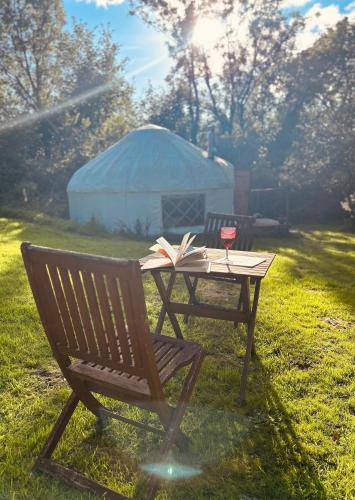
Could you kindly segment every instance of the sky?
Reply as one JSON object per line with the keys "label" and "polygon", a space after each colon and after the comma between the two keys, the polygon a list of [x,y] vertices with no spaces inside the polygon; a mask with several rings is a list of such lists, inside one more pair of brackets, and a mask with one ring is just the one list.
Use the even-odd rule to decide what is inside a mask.
{"label": "sky", "polygon": [[139,94],[148,86],[150,80],[153,85],[163,85],[170,66],[165,36],[146,25],[139,17],[129,15],[129,6],[128,1],[104,0],[63,0],[68,22],[73,16],[80,20],[85,21],[90,29],[109,23],[112,31],[114,40],[121,46],[120,51],[121,56],[128,59],[126,66],[129,81],[133,83]]}
{"label": "sky", "polygon": [[[155,86],[164,85],[164,79],[168,72],[171,65],[168,54],[165,36],[144,23],[139,17],[129,15],[129,4],[127,0],[64,0],[68,23],[73,16],[87,23],[88,27],[92,29],[100,25],[105,25],[109,23],[113,33],[113,38],[121,47],[121,56],[128,59],[126,67],[128,79],[134,86],[138,95],[141,95],[150,82]],[[300,50],[304,49],[312,45],[319,35],[329,27],[335,24],[347,15],[355,21],[355,0],[343,0],[336,2],[329,0],[284,0],[283,4],[286,14],[296,10],[306,16],[306,25],[305,30],[298,38],[297,45]]]}

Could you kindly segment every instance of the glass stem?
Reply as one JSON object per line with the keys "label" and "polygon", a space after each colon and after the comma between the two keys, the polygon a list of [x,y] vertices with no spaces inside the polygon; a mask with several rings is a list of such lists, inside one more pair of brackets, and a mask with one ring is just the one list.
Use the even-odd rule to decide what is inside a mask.
{"label": "glass stem", "polygon": [[227,262],[229,259],[228,252],[228,248],[226,248],[226,258]]}

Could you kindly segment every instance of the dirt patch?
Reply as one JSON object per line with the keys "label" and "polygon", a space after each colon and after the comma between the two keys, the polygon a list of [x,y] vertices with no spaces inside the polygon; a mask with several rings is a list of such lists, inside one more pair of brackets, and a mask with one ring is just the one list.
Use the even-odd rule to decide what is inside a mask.
{"label": "dirt patch", "polygon": [[197,292],[197,296],[204,302],[211,303],[224,303],[222,304],[228,303],[232,304],[237,303],[239,295],[239,288],[235,284],[223,283],[223,284],[211,281],[205,280],[201,280],[201,282]]}
{"label": "dirt patch", "polygon": [[57,386],[63,385],[65,381],[65,380],[60,370],[54,370],[56,369],[51,370],[41,367],[39,367],[33,371],[33,374],[38,377],[39,377],[42,382],[48,389]]}
{"label": "dirt patch", "polygon": [[304,361],[296,361],[294,365],[295,366],[299,369],[302,370],[306,370],[311,368],[315,365],[311,362],[306,360]]}
{"label": "dirt patch", "polygon": [[354,323],[337,318],[325,317],[324,317],[320,319],[322,320],[322,321],[327,323],[334,327],[343,328],[345,329],[354,326]]}

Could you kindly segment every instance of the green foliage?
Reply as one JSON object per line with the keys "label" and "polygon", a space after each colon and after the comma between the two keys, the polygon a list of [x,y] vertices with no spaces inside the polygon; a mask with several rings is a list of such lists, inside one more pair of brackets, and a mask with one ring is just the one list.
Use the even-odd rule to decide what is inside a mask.
{"label": "green foliage", "polygon": [[[145,0],[131,0],[132,8],[149,22],[169,35],[169,48],[174,64],[164,89],[148,89],[139,108],[146,120],[169,128],[193,142],[205,146],[208,127],[213,123],[218,127],[218,153],[239,167],[252,170],[254,187],[284,186],[293,190],[298,216],[313,216],[312,200],[324,200],[324,218],[341,215],[340,202],[344,201],[355,221],[354,135],[355,41],[354,22],[345,19],[321,37],[313,47],[301,53],[294,51],[295,37],[303,22],[301,16],[284,17],[277,0],[209,2]],[[122,137],[138,122],[137,105],[133,102],[132,89],[124,77],[125,64],[108,28],[90,31],[84,23],[72,20],[70,29],[66,29],[62,0],[2,0],[0,7],[0,204],[14,203],[62,217],[67,215],[66,186],[71,175],[82,165]],[[210,15],[223,20],[223,34],[213,47],[206,48],[193,41],[192,34],[197,19]]]}
{"label": "green foliage", "polygon": [[[195,2],[178,1],[173,4],[151,0],[146,1],[132,0],[132,4],[144,18],[170,35],[169,48],[175,63],[168,80],[174,83],[172,97],[178,88],[185,101],[186,114],[190,122],[190,139],[195,143],[203,126],[209,121],[215,121],[226,145],[229,141],[230,153],[223,149],[228,159],[238,163],[238,167],[251,168],[263,143],[261,137],[276,133],[275,108],[281,98],[285,77],[283,67],[292,57],[295,36],[302,23],[299,17],[287,18],[283,15],[278,1],[247,1],[242,3],[234,0],[225,3]],[[203,20],[205,16],[211,16],[221,21],[222,34],[210,48],[200,44],[193,38],[193,30],[197,20]],[[274,121],[272,131],[269,126]]]}
{"label": "green foliage", "polygon": [[[164,483],[158,499],[234,499],[259,498],[270,500],[309,499],[350,500],[355,496],[354,433],[354,276],[353,269],[355,237],[344,229],[325,226],[321,228],[300,228],[292,237],[282,240],[257,240],[257,249],[277,252],[277,257],[262,285],[256,329],[257,360],[251,363],[248,391],[248,406],[238,410],[235,402],[246,338],[244,328],[234,329],[232,324],[201,318],[191,318],[188,326],[182,325],[185,338],[203,343],[208,353],[182,428],[193,439],[189,453],[182,456],[175,450],[172,458],[202,468],[202,475],[190,481]],[[53,220],[46,226],[2,218],[0,222],[0,407],[0,494],[1,498],[76,499],[90,497],[44,475],[30,473],[31,467],[69,392],[54,362],[37,314],[22,264],[19,247],[22,240],[44,245],[111,256],[138,258],[148,252],[149,243],[113,238],[86,237],[67,232]],[[151,459],[160,444],[159,438],[116,422],[100,437],[94,433],[94,418],[79,405],[56,453],[58,460],[127,495],[134,493],[140,465]],[[225,304],[234,305],[233,287],[209,282],[199,288],[203,298]],[[159,312],[160,300],[153,280],[147,275],[144,281],[149,319],[153,330]],[[152,423],[153,418],[145,413],[119,405],[126,416]],[[185,300],[187,296],[182,281],[178,280],[175,297]],[[182,383],[178,380],[169,387],[170,394],[176,394]],[[167,320],[163,331],[174,334]]]}
{"label": "green foliage", "polygon": [[29,203],[34,207],[61,215],[65,215],[66,201],[65,190],[68,180],[74,171],[125,134],[135,124],[135,111],[132,99],[132,90],[124,77],[124,61],[119,61],[119,49],[112,39],[111,32],[104,28],[93,32],[83,23],[73,20],[70,31],[65,29],[65,19],[61,0],[38,2],[31,0],[5,0],[0,7],[0,98],[1,110],[0,133],[0,178],[6,179],[6,184],[1,186],[0,196],[7,192],[20,203],[25,201],[22,190],[18,188],[18,178],[24,183],[32,182]]}
{"label": "green foliage", "polygon": [[155,89],[151,86],[148,87],[140,104],[146,122],[168,128],[188,140],[191,136],[190,123],[188,112],[186,108],[186,95],[181,87],[176,88],[174,82],[170,82],[168,89]]}
{"label": "green foliage", "polygon": [[353,200],[355,189],[355,170],[354,166],[355,150],[355,132],[354,125],[355,105],[355,71],[354,60],[355,38],[355,25],[345,19],[325,35],[300,58],[297,77],[302,83],[302,87],[297,86],[295,92],[298,100],[304,99],[305,88],[311,91],[311,95],[306,98],[307,105],[300,112],[300,120],[294,133],[292,146],[282,172],[283,181],[301,189],[323,190],[339,202],[347,200],[350,213],[355,217],[355,206]]}
{"label": "green foliage", "polygon": [[[298,211],[308,218],[314,215],[311,205],[312,198],[325,200],[323,219],[327,218],[330,211],[335,218],[342,215],[340,203],[345,201],[355,221],[355,170],[353,165],[355,137],[354,133],[355,43],[355,23],[345,19],[318,40],[314,46],[298,54],[294,48],[295,37],[303,25],[302,17],[297,15],[292,18],[284,16],[277,1],[240,2],[233,0],[221,3],[179,1],[168,3],[157,0],[130,0],[137,12],[149,22],[170,35],[169,48],[175,64],[168,78],[168,88],[153,99],[148,118],[163,124],[173,124],[173,129],[196,143],[203,143],[203,136],[211,122],[218,125],[217,153],[239,167],[253,170],[253,187],[273,187],[286,186],[294,191]],[[210,15],[223,21],[223,36],[211,47],[198,46],[192,35],[196,21]],[[180,112],[178,118],[174,110],[177,106]],[[313,193],[307,198],[301,197],[305,193]]]}

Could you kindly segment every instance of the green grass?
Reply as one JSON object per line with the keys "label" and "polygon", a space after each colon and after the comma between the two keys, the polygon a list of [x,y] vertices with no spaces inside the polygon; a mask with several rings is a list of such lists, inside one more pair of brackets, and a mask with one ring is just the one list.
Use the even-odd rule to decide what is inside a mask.
{"label": "green grass", "polygon": [[[257,360],[251,364],[248,391],[248,405],[241,409],[236,407],[235,400],[240,378],[242,356],[245,348],[245,330],[240,326],[236,332],[231,324],[193,317],[188,327],[183,325],[184,335],[203,344],[208,352],[183,427],[192,440],[191,448],[185,457],[174,451],[174,459],[200,467],[203,474],[189,481],[164,483],[158,497],[162,499],[355,499],[354,436],[355,393],[354,374],[355,236],[348,232],[326,227],[302,229],[288,239],[256,240],[256,248],[277,252],[278,256],[262,284],[256,331]],[[0,222],[0,499],[77,499],[91,497],[43,475],[30,473],[31,467],[69,392],[53,360],[30,293],[19,250],[20,242],[26,239],[38,244],[120,257],[138,257],[147,254],[148,242],[87,237],[63,231],[55,225],[39,225],[2,218]],[[134,494],[137,479],[140,486],[139,465],[151,460],[159,444],[159,439],[116,422],[100,437],[94,433],[94,417],[79,405],[56,452],[56,458],[93,478],[128,495]],[[152,280],[147,277],[145,283],[148,312],[153,328],[159,309],[159,298]],[[209,283],[202,291],[207,298],[232,303],[233,293],[228,287]],[[136,410],[126,409],[126,414],[151,420]],[[181,296],[186,293],[180,282],[175,293]],[[177,380],[169,389],[172,395],[180,386]],[[167,320],[165,332],[172,335],[172,330]]]}

